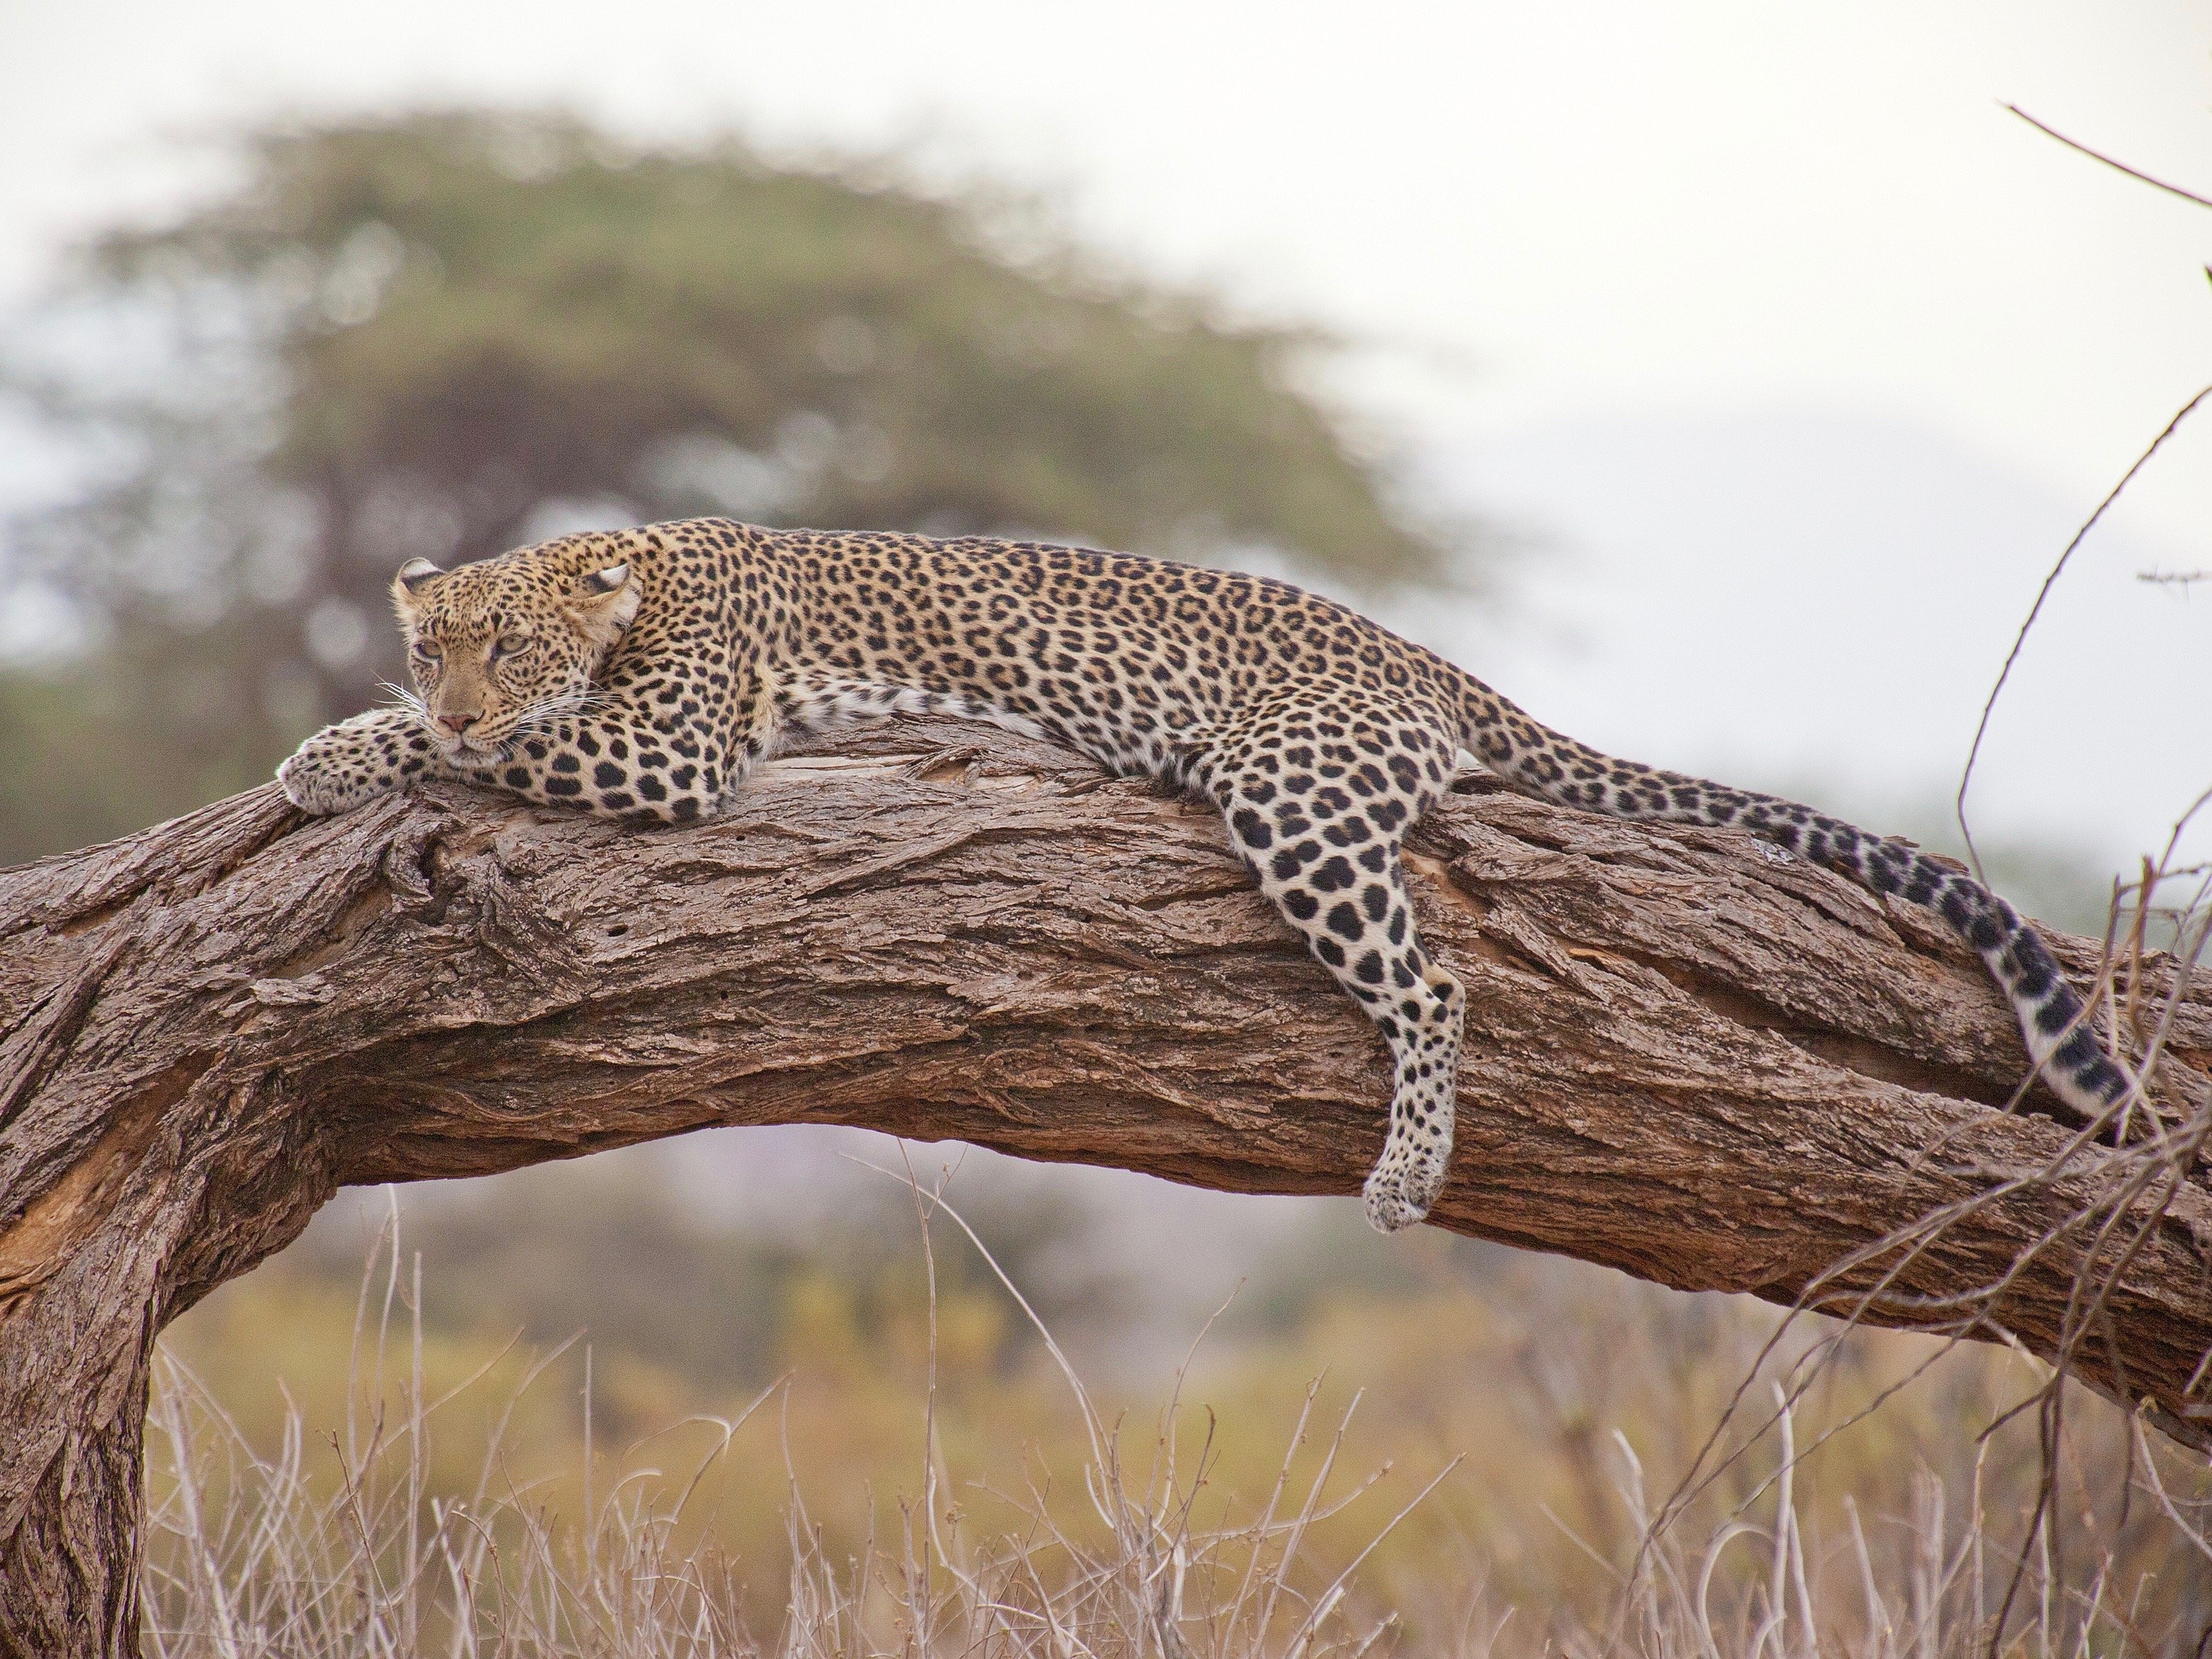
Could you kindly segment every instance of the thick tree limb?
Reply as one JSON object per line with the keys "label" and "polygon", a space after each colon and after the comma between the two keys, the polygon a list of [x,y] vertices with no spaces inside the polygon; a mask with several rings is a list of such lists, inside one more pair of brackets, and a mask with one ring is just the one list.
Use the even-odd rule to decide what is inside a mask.
{"label": "thick tree limb", "polygon": [[[340,819],[307,822],[265,789],[120,842],[0,875],[0,1651],[36,1655],[135,1651],[131,1577],[149,1344],[171,1317],[289,1241],[339,1185],[493,1171],[714,1124],[823,1121],[975,1141],[1034,1158],[1107,1163],[1237,1191],[1353,1192],[1380,1143],[1388,1083],[1382,1043],[1252,893],[1209,811],[1097,776],[1066,755],[996,736],[978,762],[974,728],[899,725],[764,770],[731,817],[689,830],[638,832],[453,787],[412,794]],[[1863,1316],[1886,1324],[1960,1322],[1956,1297],[2012,1276],[2000,1297],[1969,1310],[2048,1356],[2065,1342],[2089,1205],[2113,1158],[2091,1149],[2041,1178],[2069,1137],[2053,1120],[2002,1111],[2025,1066],[2008,1010],[1976,963],[1930,922],[1731,832],[1637,828],[1487,790],[1453,798],[1419,828],[1410,848],[1429,938],[1470,992],[1458,1151],[1439,1225],[1606,1263],[1665,1283],[1854,1309],[1854,1293],[1895,1274]],[[2189,1391],[2212,1337],[2212,1192],[2194,1175],[2124,1218],[2142,1234],[2076,1367],[2111,1395],[2149,1399],[2166,1427],[2204,1444]],[[2212,992],[2196,991],[2172,1028],[2183,1084],[2212,1063]],[[1948,1205],[1963,1212],[1907,1258],[1894,1250],[1825,1280],[1823,1271]],[[2061,959],[2086,972],[2091,947],[2060,939]]]}

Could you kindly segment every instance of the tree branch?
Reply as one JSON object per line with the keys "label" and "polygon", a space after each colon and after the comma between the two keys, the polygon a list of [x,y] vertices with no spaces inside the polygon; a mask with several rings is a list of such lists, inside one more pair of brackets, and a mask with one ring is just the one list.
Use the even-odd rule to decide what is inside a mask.
{"label": "tree branch", "polygon": [[[730,817],[690,830],[637,831],[451,787],[419,792],[336,820],[305,821],[266,788],[118,842],[0,873],[0,1651],[36,1655],[136,1652],[132,1577],[149,1344],[171,1317],[290,1240],[339,1185],[489,1172],[717,1124],[821,1121],[973,1141],[1031,1158],[1111,1164],[1228,1190],[1352,1193],[1381,1143],[1389,1080],[1382,1042],[1251,892],[1210,811],[1098,775],[1066,754],[963,727],[901,723],[764,769]],[[2005,1113],[2026,1064],[2007,1004],[1939,924],[1728,831],[1630,826],[1478,786],[1419,825],[1408,851],[1430,941],[1470,994],[1458,1148],[1437,1225],[1601,1262],[1681,1288],[1743,1291],[1894,1324],[1942,1324],[2059,1352],[2108,1150],[2057,1161],[2070,1138],[2038,1095]],[[2212,1336],[2212,1194],[2198,1172],[2180,1183],[2114,1283],[2080,1374],[2200,1446],[2211,1441],[2188,1395]],[[2173,1024],[2173,1069],[2193,1088],[2212,1060],[2212,991],[2197,989]],[[1910,1252],[1875,1248],[1948,1205],[1964,1212]],[[2077,975],[2094,968],[2093,947],[2060,938],[2053,948]],[[2151,963],[2143,991],[2161,995],[2172,964]]]}

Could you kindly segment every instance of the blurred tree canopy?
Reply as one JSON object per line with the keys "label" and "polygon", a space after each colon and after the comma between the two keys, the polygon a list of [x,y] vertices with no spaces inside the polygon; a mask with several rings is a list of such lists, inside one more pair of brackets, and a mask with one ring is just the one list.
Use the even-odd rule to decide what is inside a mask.
{"label": "blurred tree canopy", "polygon": [[441,113],[262,134],[244,144],[237,187],[167,228],[113,234],[92,249],[9,380],[84,441],[84,487],[9,527],[0,585],[39,595],[81,624],[91,654],[0,683],[0,862],[125,828],[252,781],[306,729],[368,703],[400,665],[383,590],[405,559],[468,560],[571,528],[715,512],[762,522],[1026,534],[1214,560],[1262,554],[1358,586],[1444,580],[1479,538],[1411,512],[1382,463],[1297,383],[1300,359],[1327,343],[1309,331],[1235,324],[1069,247],[1030,211],[982,193],[929,194],[887,168],[779,167],[734,140],[690,152],[638,152],[564,116]]}

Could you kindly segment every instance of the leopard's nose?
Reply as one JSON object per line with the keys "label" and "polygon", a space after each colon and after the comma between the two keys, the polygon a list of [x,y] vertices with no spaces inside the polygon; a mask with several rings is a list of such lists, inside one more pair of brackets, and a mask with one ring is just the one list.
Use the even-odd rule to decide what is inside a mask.
{"label": "leopard's nose", "polygon": [[474,714],[444,714],[437,716],[437,722],[457,737],[463,735],[470,726],[475,724],[479,717]]}

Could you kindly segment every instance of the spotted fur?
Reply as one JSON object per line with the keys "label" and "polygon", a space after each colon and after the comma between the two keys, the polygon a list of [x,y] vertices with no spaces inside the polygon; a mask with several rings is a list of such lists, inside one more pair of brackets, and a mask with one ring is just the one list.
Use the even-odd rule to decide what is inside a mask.
{"label": "spotted fur", "polygon": [[1443,1185],[1450,1145],[1464,996],[1459,981],[1425,951],[1400,860],[1407,830],[1445,791],[1459,751],[1555,801],[1624,817],[1743,828],[1868,887],[1936,910],[1978,952],[2014,1003],[2033,1059],[2058,1095],[2083,1113],[2101,1112],[2129,1087],[2038,934],[2000,896],[1916,850],[1789,802],[1608,757],[1546,728],[1464,672],[1345,608],[1279,581],[1126,555],[994,540],[776,531],[705,520],[561,538],[446,573],[417,560],[392,589],[419,692],[311,737],[278,772],[289,799],[309,812],[342,811],[427,775],[456,775],[542,802],[682,823],[714,814],[784,732],[860,715],[927,711],[976,719],[1070,745],[1117,773],[1157,777],[1211,798],[1260,890],[1381,1030],[1395,1062],[1389,1133],[1364,1190],[1370,1219],[1387,1231],[1421,1219]]}

